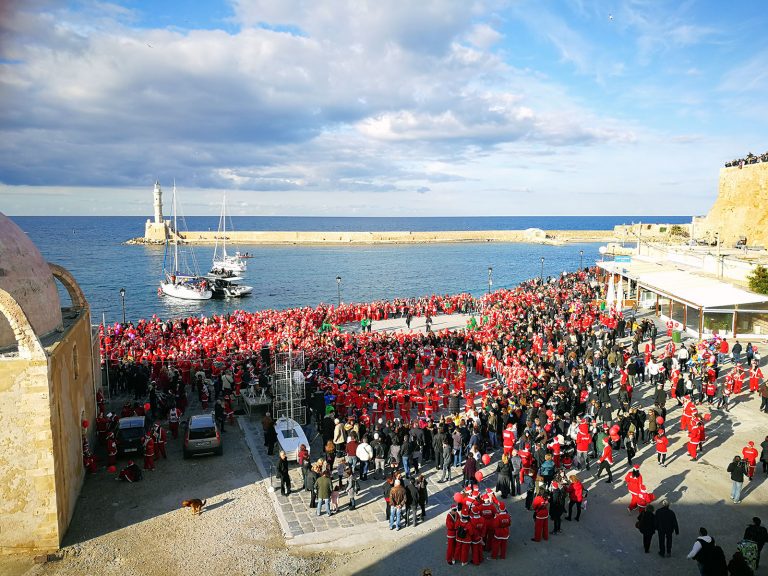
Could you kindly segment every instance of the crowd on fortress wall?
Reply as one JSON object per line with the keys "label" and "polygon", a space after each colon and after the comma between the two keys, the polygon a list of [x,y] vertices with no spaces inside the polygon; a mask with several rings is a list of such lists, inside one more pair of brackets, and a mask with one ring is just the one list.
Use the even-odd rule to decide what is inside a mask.
{"label": "crowd on fortress wall", "polygon": [[[108,327],[101,346],[120,385],[142,398],[151,379],[149,411],[162,418],[168,409],[185,408],[191,393],[206,407],[210,398],[228,397],[252,382],[264,387],[269,356],[288,342],[306,352],[308,389],[317,392],[309,403],[325,446],[323,455],[302,453],[303,489],[310,489],[316,514],[331,513],[331,502],[343,491],[351,508],[371,477],[383,478],[389,525],[395,530],[424,517],[427,489],[423,472],[427,461],[441,473],[440,482],[449,482],[457,471],[462,486],[446,519],[448,563],[482,563],[485,551],[503,559],[511,521],[504,497],[526,494],[525,507],[534,512],[534,540],[548,539],[550,516],[555,534],[562,530],[561,517],[578,521],[588,495],[577,474],[594,466],[613,483],[612,464],[622,454],[630,466],[624,480],[647,551],[654,533],[658,533],[660,556],[669,556],[675,524],[666,505],[653,515],[654,486],[646,486],[632,458],[646,446],[655,452],[657,465],[664,468],[670,437],[681,436],[691,461],[696,461],[706,442],[706,423],[715,403],[726,409],[731,398],[743,394],[768,398],[768,389],[757,364],[721,375],[721,366],[736,357],[715,339],[690,348],[677,348],[672,342],[656,351],[655,325],[600,309],[600,286],[590,272],[582,271],[541,282],[529,280],[513,290],[499,290],[477,301],[465,294],[425,298],[409,302],[386,302],[251,313],[164,322],[156,318],[133,325]],[[339,323],[417,314],[426,316],[478,309],[464,330],[428,332],[343,332]],[[744,440],[744,451],[728,470],[733,483],[732,501],[739,502],[744,478],[754,478],[758,464],[768,473],[768,439]],[[497,465],[495,486],[483,490],[482,468],[493,455]],[[653,387],[652,405],[641,409],[633,399],[636,387]],[[265,417],[265,442],[274,445],[273,421]],[[680,424],[667,425],[668,411],[681,406]],[[703,554],[696,559],[701,564],[720,562]],[[467,386],[468,374],[483,384],[478,388]],[[749,555],[753,548],[746,543],[739,551]],[[283,494],[290,495],[292,486],[283,482]],[[741,388],[747,379],[749,392]]]}
{"label": "crowd on fortress wall", "polygon": [[738,159],[733,160],[725,163],[725,167],[743,167],[744,165],[755,164],[764,162],[768,162],[768,152],[759,155],[755,155],[750,152],[746,157]]}

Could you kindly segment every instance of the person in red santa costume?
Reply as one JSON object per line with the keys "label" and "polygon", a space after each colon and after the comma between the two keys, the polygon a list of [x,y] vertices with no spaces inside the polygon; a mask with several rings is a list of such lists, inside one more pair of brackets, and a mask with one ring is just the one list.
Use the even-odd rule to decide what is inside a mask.
{"label": "person in red santa costume", "polygon": [[497,502],[498,510],[494,520],[494,524],[492,550],[492,559],[506,559],[506,550],[510,532],[511,518],[506,510],[506,506],[504,502]]}
{"label": "person in red santa costume", "polygon": [[454,560],[460,562],[464,567],[468,563],[472,541],[473,528],[469,516],[469,511],[466,503],[462,508],[462,512],[456,525],[456,547]]}
{"label": "person in red santa costume", "polygon": [[117,444],[114,435],[114,433],[110,431],[107,435],[106,440],[106,444],[108,460],[108,466],[116,466],[117,451],[118,452]]}
{"label": "person in red santa costume", "polygon": [[655,445],[657,456],[657,461],[662,467],[666,467],[666,460],[668,449],[669,444],[669,440],[665,433],[663,428],[658,428],[655,440]]}
{"label": "person in red santa costume", "polygon": [[472,556],[471,560],[473,565],[480,565],[483,561],[483,554],[485,530],[485,521],[481,514],[480,504],[477,502],[470,507],[471,515],[470,521],[472,526],[472,544],[471,546]]}
{"label": "person in red santa costume", "polygon": [[754,393],[758,391],[763,377],[763,374],[756,360],[753,360],[752,365],[749,371],[749,392]]}
{"label": "person in red santa costume", "polygon": [[537,542],[541,541],[543,539],[548,541],[548,524],[549,514],[548,501],[544,495],[540,492],[533,498],[532,507],[534,511],[534,537],[530,540]]}
{"label": "person in red santa costume", "polygon": [[173,406],[169,411],[169,415],[168,420],[169,424],[169,428],[174,439],[178,438],[179,424],[182,413],[180,409]]}
{"label": "person in red santa costume", "polygon": [[691,421],[689,425],[687,449],[691,461],[695,461],[697,458],[698,447],[701,442],[701,430],[699,426],[699,421],[695,416]]}
{"label": "person in red santa costume", "polygon": [[632,471],[628,472],[624,479],[628,489],[631,499],[628,509],[631,513],[639,505],[638,496],[640,492],[640,488],[643,483],[642,476],[639,469],[641,467],[637,464],[635,464]]}
{"label": "person in red santa costume", "polygon": [[142,445],[144,449],[144,469],[154,471],[155,467],[154,461],[155,453],[155,443],[151,431],[148,430],[142,440]]}
{"label": "person in red santa costume", "polygon": [[456,560],[456,535],[459,519],[459,515],[457,509],[457,505],[454,504],[450,509],[446,517],[446,535],[447,541],[446,560],[449,565],[455,564]]}
{"label": "person in red santa costume", "polygon": [[751,482],[755,472],[758,453],[753,441],[749,441],[747,446],[743,448],[742,453],[744,459],[747,463],[747,475]]}

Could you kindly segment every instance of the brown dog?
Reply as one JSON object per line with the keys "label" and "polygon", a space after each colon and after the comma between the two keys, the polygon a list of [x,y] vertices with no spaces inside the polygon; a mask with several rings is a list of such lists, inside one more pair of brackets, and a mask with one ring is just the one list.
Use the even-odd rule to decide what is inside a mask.
{"label": "brown dog", "polygon": [[206,504],[207,500],[193,499],[188,500],[184,500],[182,503],[182,507],[188,507],[192,509],[193,515],[199,515],[203,507]]}

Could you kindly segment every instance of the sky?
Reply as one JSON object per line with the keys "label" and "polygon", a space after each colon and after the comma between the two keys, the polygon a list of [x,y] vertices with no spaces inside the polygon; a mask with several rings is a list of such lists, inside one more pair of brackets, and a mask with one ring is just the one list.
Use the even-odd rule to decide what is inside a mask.
{"label": "sky", "polygon": [[768,149],[768,13],[747,2],[636,0],[164,0],[83,1],[1,0],[0,9],[0,211],[13,215],[151,215],[152,186],[157,179],[167,192],[175,182],[186,214],[216,214],[225,189],[231,214],[335,216],[624,215],[693,215],[706,213],[716,198],[719,169],[725,161]]}

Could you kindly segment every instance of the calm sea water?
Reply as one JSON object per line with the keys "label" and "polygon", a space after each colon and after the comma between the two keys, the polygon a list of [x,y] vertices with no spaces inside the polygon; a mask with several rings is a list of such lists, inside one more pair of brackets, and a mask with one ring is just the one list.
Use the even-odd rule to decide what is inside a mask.
{"label": "calm sea water", "polygon": [[[163,318],[202,314],[216,314],[238,309],[252,310],[306,306],[337,302],[336,276],[341,276],[341,300],[350,302],[466,291],[479,296],[488,289],[488,267],[493,267],[493,288],[512,287],[524,279],[540,275],[543,256],[545,276],[577,268],[580,263],[579,251],[583,249],[585,266],[597,260],[599,244],[573,244],[561,247],[526,244],[506,244],[484,243],[394,246],[297,246],[281,247],[239,246],[240,250],[253,253],[243,283],[254,287],[250,298],[228,301],[184,302],[157,296],[157,286],[161,277],[164,251],[162,247],[124,245],[126,240],[143,234],[145,217],[13,217],[14,221],[27,233],[47,259],[65,266],[75,275],[90,302],[94,322],[105,315],[109,323],[123,318],[119,288],[125,288],[126,317],[133,321],[156,314]],[[657,217],[504,217],[442,218],[321,218],[299,217],[233,217],[235,230],[327,230],[366,231],[409,230],[413,231],[522,229],[533,227],[545,229],[611,229],[614,225],[635,222],[689,223],[690,217],[661,216]],[[217,217],[186,217],[188,230],[217,229]],[[213,246],[201,246],[193,249],[202,273],[207,272],[212,260]],[[61,291],[63,302],[69,302],[66,294]]]}

